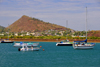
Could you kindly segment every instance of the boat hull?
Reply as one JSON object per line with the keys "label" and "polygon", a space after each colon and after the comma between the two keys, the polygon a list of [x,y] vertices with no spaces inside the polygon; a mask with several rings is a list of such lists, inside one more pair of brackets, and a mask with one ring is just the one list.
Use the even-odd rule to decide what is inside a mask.
{"label": "boat hull", "polygon": [[18,51],[39,51],[40,48],[26,48],[28,49],[24,48],[19,48]]}
{"label": "boat hull", "polygon": [[0,42],[3,43],[13,43],[13,41],[9,42]]}
{"label": "boat hull", "polygon": [[94,47],[93,46],[89,46],[85,47],[77,46],[79,47],[74,47],[74,49],[93,49]]}
{"label": "boat hull", "polygon": [[72,44],[64,43],[57,43],[56,46],[72,46]]}

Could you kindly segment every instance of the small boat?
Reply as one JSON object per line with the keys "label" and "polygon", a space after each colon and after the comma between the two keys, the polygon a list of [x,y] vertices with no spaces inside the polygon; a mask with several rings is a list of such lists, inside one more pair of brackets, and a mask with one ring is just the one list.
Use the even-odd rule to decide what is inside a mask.
{"label": "small boat", "polygon": [[74,49],[93,49],[95,44],[96,43],[87,44],[87,39],[83,41],[74,41],[73,46]]}
{"label": "small boat", "polygon": [[33,47],[31,46],[36,47],[40,44],[38,43],[27,43],[19,42],[21,43],[16,43],[15,42],[14,47],[22,47],[24,45],[28,47]]}
{"label": "small boat", "polygon": [[28,46],[23,44],[22,47],[23,48],[18,48],[18,51],[39,51],[40,48],[38,47],[33,47],[33,46],[29,48]]}
{"label": "small boat", "polygon": [[[56,46],[72,46],[73,42],[69,42],[69,40],[67,39],[65,40],[63,40],[58,43],[56,43]],[[67,27],[68,23],[68,20],[66,23],[66,28],[69,28]]]}
{"label": "small boat", "polygon": [[71,42],[68,41],[70,40],[64,40],[56,44],[56,46],[72,46],[73,43]]}
{"label": "small boat", "polygon": [[13,43],[15,41],[7,40],[3,39],[5,40],[1,40],[0,43]]}

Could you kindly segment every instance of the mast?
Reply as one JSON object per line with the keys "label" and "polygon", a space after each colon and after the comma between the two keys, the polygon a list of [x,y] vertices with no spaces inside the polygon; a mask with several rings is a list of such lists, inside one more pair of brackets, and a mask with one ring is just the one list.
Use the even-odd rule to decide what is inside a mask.
{"label": "mast", "polygon": [[86,8],[86,40],[87,38],[87,6]]}

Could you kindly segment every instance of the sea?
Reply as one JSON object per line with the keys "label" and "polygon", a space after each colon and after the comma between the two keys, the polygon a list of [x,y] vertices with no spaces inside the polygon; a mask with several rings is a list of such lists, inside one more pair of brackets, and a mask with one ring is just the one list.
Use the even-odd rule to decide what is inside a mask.
{"label": "sea", "polygon": [[[0,67],[100,67],[100,43],[96,43],[96,44],[93,49],[85,50],[76,50],[72,48],[74,47],[70,46],[56,46],[56,42],[37,42],[39,43],[38,47],[42,46],[42,48],[38,51],[25,51],[27,52],[22,51],[18,51],[18,48],[14,47],[13,48],[14,43],[0,43]],[[44,52],[43,50],[44,48]]]}

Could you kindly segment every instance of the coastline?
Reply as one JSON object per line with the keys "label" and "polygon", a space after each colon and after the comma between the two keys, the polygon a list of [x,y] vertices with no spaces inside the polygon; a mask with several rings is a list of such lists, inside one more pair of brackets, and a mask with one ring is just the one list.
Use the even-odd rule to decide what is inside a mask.
{"label": "coastline", "polygon": [[[27,41],[40,42],[60,42],[62,40],[66,40],[64,39],[10,39],[8,40],[17,41]],[[87,42],[93,42],[100,43],[100,39],[88,39]],[[71,42],[76,41],[82,41],[86,39],[67,39]]]}

